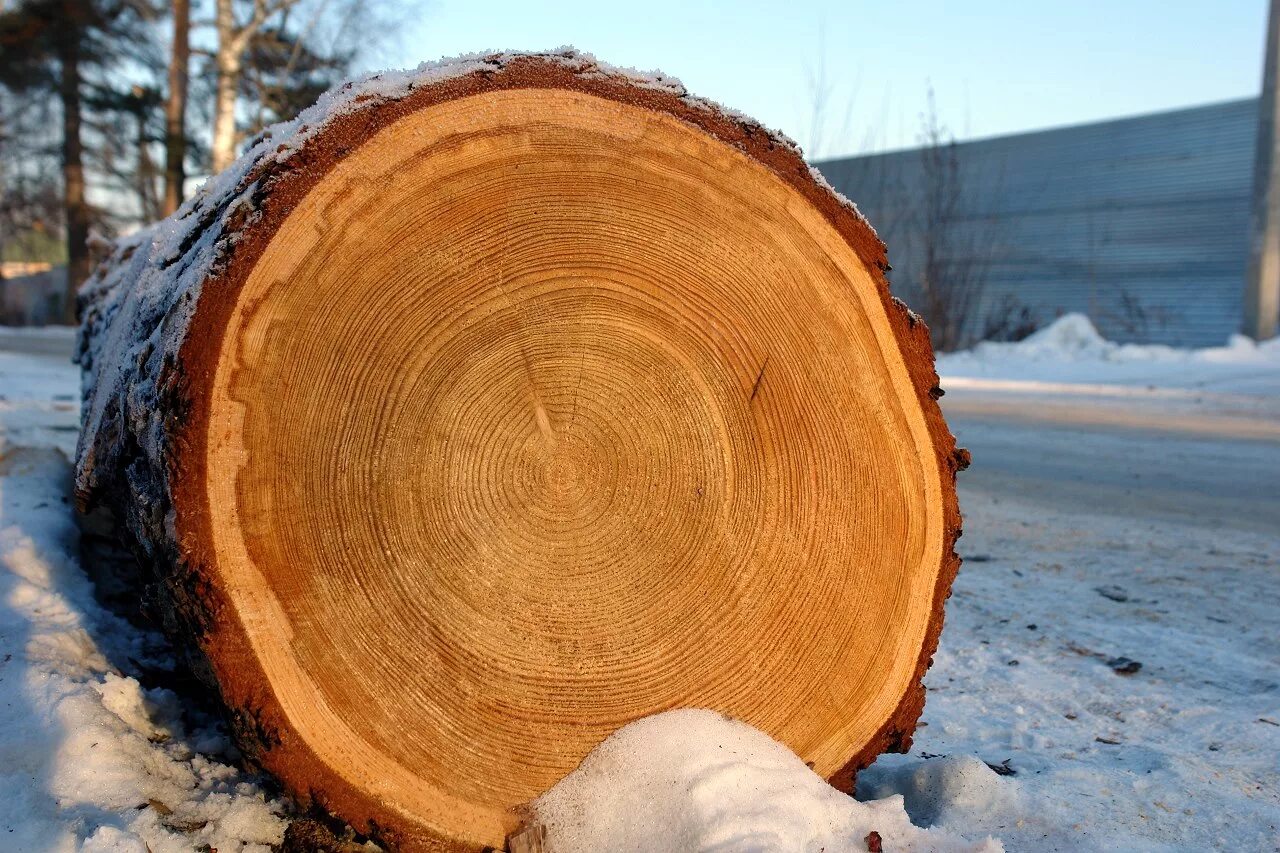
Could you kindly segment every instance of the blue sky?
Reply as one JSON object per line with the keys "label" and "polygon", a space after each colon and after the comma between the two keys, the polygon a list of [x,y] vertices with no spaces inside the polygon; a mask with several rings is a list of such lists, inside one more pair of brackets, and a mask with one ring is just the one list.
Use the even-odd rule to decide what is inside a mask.
{"label": "blue sky", "polygon": [[[959,138],[971,138],[1161,110],[1253,95],[1259,88],[1267,0],[1074,0],[1006,0],[857,2],[662,0],[628,3],[575,0],[547,3],[507,0],[430,0],[417,6],[394,40],[364,62],[370,66],[405,66],[446,55],[496,48],[536,49],[573,44],[612,64],[663,70],[682,79],[693,91],[748,113],[794,137],[820,157],[914,144],[929,87],[935,89],[938,115]],[[815,92],[826,92],[820,122],[813,122]]]}

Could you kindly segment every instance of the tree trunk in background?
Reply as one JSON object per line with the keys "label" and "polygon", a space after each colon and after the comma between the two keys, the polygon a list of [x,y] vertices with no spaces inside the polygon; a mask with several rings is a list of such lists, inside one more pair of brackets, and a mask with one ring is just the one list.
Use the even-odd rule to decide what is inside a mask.
{"label": "tree trunk in background", "polygon": [[220,172],[234,161],[237,147],[236,130],[236,108],[239,80],[242,68],[244,41],[236,28],[232,0],[217,0],[216,21],[217,45],[215,57],[216,84],[214,125],[211,149],[213,172]]}
{"label": "tree trunk in background", "polygon": [[86,194],[81,135],[80,65],[80,31],[74,30],[59,42],[61,68],[60,93],[63,116],[63,173],[68,263],[63,314],[63,321],[73,325],[76,321],[76,295],[81,284],[88,279],[90,271],[88,243],[90,217]]}
{"label": "tree trunk in background", "polygon": [[166,105],[166,130],[165,193],[162,213],[167,216],[177,210],[184,198],[186,137],[185,132],[185,116],[188,87],[190,8],[189,0],[173,0],[173,37],[168,77],[168,89]]}
{"label": "tree trunk in background", "polygon": [[217,46],[214,59],[216,74],[215,112],[212,146],[212,164],[214,173],[223,170],[236,158],[238,146],[236,110],[246,54],[255,38],[273,17],[281,15],[297,4],[298,0],[260,0],[254,3],[247,20],[237,22],[232,0],[216,0],[216,20]]}
{"label": "tree trunk in background", "polygon": [[135,175],[141,217],[144,222],[152,222],[163,217],[163,202],[157,191],[158,187],[158,169],[152,157],[151,147],[152,139],[149,132],[149,114],[157,102],[153,99],[151,91],[136,86],[132,98],[137,136],[136,141],[137,151]]}
{"label": "tree trunk in background", "polygon": [[968,463],[943,422],[927,327],[888,292],[884,246],[854,208],[825,186],[789,142],[662,79],[639,79],[575,54],[491,56],[334,90],[327,112],[254,148],[238,182],[215,181],[186,217],[123,239],[86,290],[84,424],[75,491],[80,510],[104,509],[136,554],[167,631],[225,703],[242,753],[280,778],[290,793],[402,851],[502,849],[523,804],[556,783],[622,723],[675,707],[709,707],[754,725],[791,747],[842,789],[882,751],[909,749],[958,556],[955,472]]}

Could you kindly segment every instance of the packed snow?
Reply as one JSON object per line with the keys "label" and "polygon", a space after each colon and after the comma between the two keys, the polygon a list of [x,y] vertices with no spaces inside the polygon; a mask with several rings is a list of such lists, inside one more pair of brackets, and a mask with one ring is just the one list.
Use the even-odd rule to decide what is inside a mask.
{"label": "packed snow", "polygon": [[[1022,425],[951,384],[958,377],[1112,388],[1127,409],[1151,390],[1196,392],[1220,415],[1223,397],[1238,401],[1240,421],[1255,422],[1280,374],[1273,344],[1162,352],[1144,364],[1165,373],[1138,379],[1117,346],[1093,342],[1091,355],[1046,355],[1036,363],[1007,344],[942,359],[944,404],[961,441],[975,448],[975,467],[961,477],[965,564],[957,581],[933,668],[924,718],[910,755],[885,756],[858,777],[860,804],[822,787],[804,765],[757,732],[700,714],[650,719],[625,730],[537,805],[557,849],[658,849],[648,835],[704,850],[863,850],[873,829],[887,851],[981,848],[989,835],[1010,850],[1276,850],[1280,842],[1280,609],[1276,607],[1280,557],[1274,472],[1280,469],[1280,440],[1238,435],[1233,423],[1205,420],[1182,434],[1155,433],[1178,398],[1153,396],[1151,426],[1102,429],[1075,421]],[[67,362],[69,332],[0,332],[0,849],[7,851],[265,851],[281,840],[290,812],[259,780],[237,769],[235,752],[208,711],[164,686],[175,664],[163,639],[102,610],[80,564],[67,494],[78,419],[77,370]],[[1106,490],[1075,479],[1093,473],[1073,466],[1050,480],[1005,478],[995,451],[977,452],[994,437],[1036,456],[1063,456],[1069,446],[1116,475]],[[1159,477],[1222,476],[1215,492],[1192,483],[1167,506],[1123,485],[1128,466]],[[1107,404],[1090,391],[1072,398],[1077,409]]]}
{"label": "packed snow", "polygon": [[[590,754],[580,767],[532,804],[537,825],[545,828],[545,846],[556,853],[596,853],[607,850],[634,853],[671,853],[675,851],[754,851],[851,853],[868,850],[868,837],[878,835],[885,850],[954,853],[996,853],[1004,848],[990,839],[974,845],[942,830],[924,830],[913,825],[898,794],[863,804],[835,790],[784,746],[750,726],[707,710],[676,710],[625,725]],[[940,774],[970,797],[985,798],[1002,785],[988,768],[973,758],[983,772],[970,778],[941,767]],[[945,785],[936,785],[922,796],[945,792]]]}

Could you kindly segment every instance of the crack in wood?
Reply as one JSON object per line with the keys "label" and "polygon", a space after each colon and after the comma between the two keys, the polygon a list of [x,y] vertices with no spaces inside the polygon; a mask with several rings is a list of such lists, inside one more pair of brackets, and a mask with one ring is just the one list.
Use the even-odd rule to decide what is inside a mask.
{"label": "crack in wood", "polygon": [[760,390],[765,373],[770,358],[767,354],[763,361],[752,388],[748,403],[748,405],[754,402]]}

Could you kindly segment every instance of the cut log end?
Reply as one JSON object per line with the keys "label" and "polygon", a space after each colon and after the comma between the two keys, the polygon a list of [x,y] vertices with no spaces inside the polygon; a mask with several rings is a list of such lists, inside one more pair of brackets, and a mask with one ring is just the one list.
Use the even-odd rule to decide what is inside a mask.
{"label": "cut log end", "polygon": [[152,547],[178,611],[198,611],[196,641],[257,760],[297,793],[403,849],[498,848],[519,824],[518,807],[552,786],[619,725],[673,707],[711,707],[769,732],[830,778],[842,780],[913,728],[955,563],[954,447],[933,399],[932,352],[887,295],[878,241],[862,221],[810,175],[794,151],[720,113],[619,76],[527,57],[489,73],[448,79],[337,118],[303,147],[304,164],[265,184],[215,283],[203,288],[177,353],[173,400],[183,411],[164,438],[173,523],[166,548]]}

